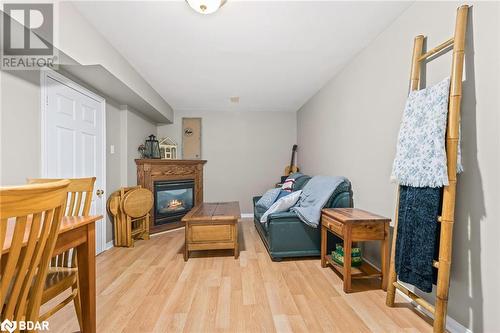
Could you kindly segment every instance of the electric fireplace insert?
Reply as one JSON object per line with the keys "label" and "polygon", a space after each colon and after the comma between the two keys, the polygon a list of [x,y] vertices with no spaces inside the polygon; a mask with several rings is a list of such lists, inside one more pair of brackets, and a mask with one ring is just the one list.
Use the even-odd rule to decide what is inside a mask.
{"label": "electric fireplace insert", "polygon": [[172,181],[154,181],[154,187],[155,225],[160,225],[168,223],[177,222],[181,220],[183,216],[189,212],[193,206],[195,201],[194,180],[174,180]]}

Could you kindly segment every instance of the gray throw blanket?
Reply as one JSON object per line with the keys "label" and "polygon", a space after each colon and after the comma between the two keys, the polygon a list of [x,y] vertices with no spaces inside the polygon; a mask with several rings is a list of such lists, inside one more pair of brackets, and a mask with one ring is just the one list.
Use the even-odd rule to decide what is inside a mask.
{"label": "gray throw blanket", "polygon": [[315,228],[319,225],[321,214],[321,210],[325,205],[335,190],[346,179],[345,177],[319,176],[313,176],[301,191],[303,191],[297,205],[290,210],[296,213],[301,220],[308,225]]}

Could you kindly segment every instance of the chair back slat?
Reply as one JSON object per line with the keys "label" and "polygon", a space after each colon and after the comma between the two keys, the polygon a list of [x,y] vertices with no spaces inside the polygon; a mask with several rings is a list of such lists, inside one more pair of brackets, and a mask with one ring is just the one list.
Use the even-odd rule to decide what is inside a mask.
{"label": "chair back slat", "polygon": [[[40,234],[41,221],[42,213],[37,213],[32,216],[31,227],[28,239],[26,246],[22,248],[22,251],[18,261],[18,269],[17,274],[19,274],[15,282],[11,287],[11,290],[8,295],[13,299],[18,298],[22,290],[26,277],[29,273],[29,265],[31,264],[32,258],[36,248],[37,240],[41,244],[45,244],[44,237],[44,233]],[[9,302],[6,307],[5,314],[6,317],[12,317],[14,314],[16,302]],[[26,220],[26,216],[22,218]]]}
{"label": "chair back slat", "polygon": [[61,220],[66,197],[66,189],[69,183],[68,181],[61,181],[48,184],[39,184],[16,187],[0,188],[0,245],[2,246],[1,263],[0,301],[1,320],[29,320],[36,321],[38,317],[42,293],[49,262],[53,252]]}
{"label": "chair back slat", "polygon": [[[14,281],[14,277],[16,274],[17,266],[17,262],[20,256],[21,248],[23,247],[25,230],[26,230],[26,216],[24,216],[16,219],[15,227],[12,239],[10,246],[10,251],[5,265],[2,270],[2,280],[0,294],[1,292],[1,300],[3,305],[8,293],[8,292],[11,287],[11,283]],[[19,278],[24,278],[21,274]]]}
{"label": "chair back slat", "polygon": [[75,204],[75,198],[77,194],[77,192],[68,192],[68,193],[70,200],[67,209],[66,216],[74,216]]}
{"label": "chair back slat", "polygon": [[[89,177],[87,178],[76,178],[66,179],[70,182],[67,191],[67,202],[64,214],[66,216],[89,216],[90,211],[94,186],[96,178],[94,177]],[[55,267],[76,267],[76,252],[73,248],[56,256],[51,259],[50,266]],[[28,183],[33,184],[49,183],[50,182],[60,181],[62,179],[46,178],[37,178],[35,179],[28,179]]]}
{"label": "chair back slat", "polygon": [[92,190],[85,193],[85,199],[82,211],[82,216],[86,216],[90,214],[90,211],[92,199],[93,189],[93,184],[92,186]]}
{"label": "chair back slat", "polygon": [[80,213],[81,205],[82,201],[82,197],[86,194],[83,192],[77,192],[77,200],[75,206],[75,211],[73,212],[73,216],[78,216]]}
{"label": "chair back slat", "polygon": [[[36,275],[35,284],[42,287],[37,289],[34,291],[36,292],[35,296],[31,295],[28,305],[28,318],[38,318],[40,313],[39,313],[43,291],[50,262],[53,253],[59,227],[59,225],[52,224],[50,227],[50,231],[48,234],[47,244],[51,244],[50,252],[50,256],[42,256],[40,262],[40,266],[44,273]],[[56,208],[53,212],[54,216],[58,216],[58,220],[62,219],[64,210],[63,206]],[[41,252],[41,248],[37,248],[37,253]]]}
{"label": "chair back slat", "polygon": [[[6,242],[5,241],[7,226],[8,219],[6,218],[2,218],[0,221],[0,245],[4,246],[2,245]],[[3,247],[1,252],[0,250],[0,277],[4,276],[3,275],[2,257]]]}
{"label": "chair back slat", "polygon": [[[94,177],[90,177],[86,178],[69,178],[70,184],[68,187],[68,202],[66,207],[65,216],[88,216],[90,212],[93,191],[96,178]],[[28,179],[28,183],[33,184],[38,183],[44,183],[58,181],[62,179],[50,178],[35,178],[31,179]]]}

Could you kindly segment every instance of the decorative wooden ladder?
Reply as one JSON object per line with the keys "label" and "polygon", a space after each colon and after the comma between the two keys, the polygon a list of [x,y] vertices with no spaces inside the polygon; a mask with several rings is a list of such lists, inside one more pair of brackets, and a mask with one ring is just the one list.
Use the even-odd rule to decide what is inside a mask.
{"label": "decorative wooden ladder", "polygon": [[427,52],[423,53],[424,36],[420,35],[415,38],[413,52],[410,83],[410,89],[414,91],[420,89],[421,65],[423,61],[438,54],[442,51],[453,45],[453,52],[447,126],[446,145],[449,185],[444,187],[442,201],[442,207],[441,216],[437,219],[441,224],[438,261],[433,261],[433,266],[438,269],[437,291],[436,296],[435,307],[405,287],[397,281],[397,275],[395,269],[395,251],[397,232],[399,201],[396,208],[396,214],[393,237],[389,279],[386,303],[390,307],[394,306],[396,289],[401,291],[419,305],[434,315],[434,321],[433,328],[435,333],[444,332],[446,322],[452,249],[452,236],[454,221],[455,200],[456,200],[457,149],[459,137],[460,107],[462,92],[462,79],[464,64],[465,34],[466,34],[467,18],[469,6],[463,5],[457,9],[456,25],[453,37]]}

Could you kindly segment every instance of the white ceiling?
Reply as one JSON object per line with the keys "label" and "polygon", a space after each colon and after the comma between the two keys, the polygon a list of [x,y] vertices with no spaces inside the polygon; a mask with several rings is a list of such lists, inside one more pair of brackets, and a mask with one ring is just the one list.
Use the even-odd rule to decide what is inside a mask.
{"label": "white ceiling", "polygon": [[[195,12],[183,1],[168,2],[158,1],[105,1],[90,1],[75,3],[78,9],[164,98],[175,109],[191,110],[296,111],[348,62],[353,57],[390,24],[409,6],[412,2],[398,2],[254,1],[229,1],[215,14],[204,16]],[[230,102],[230,96],[240,96],[240,103],[236,104]]]}

